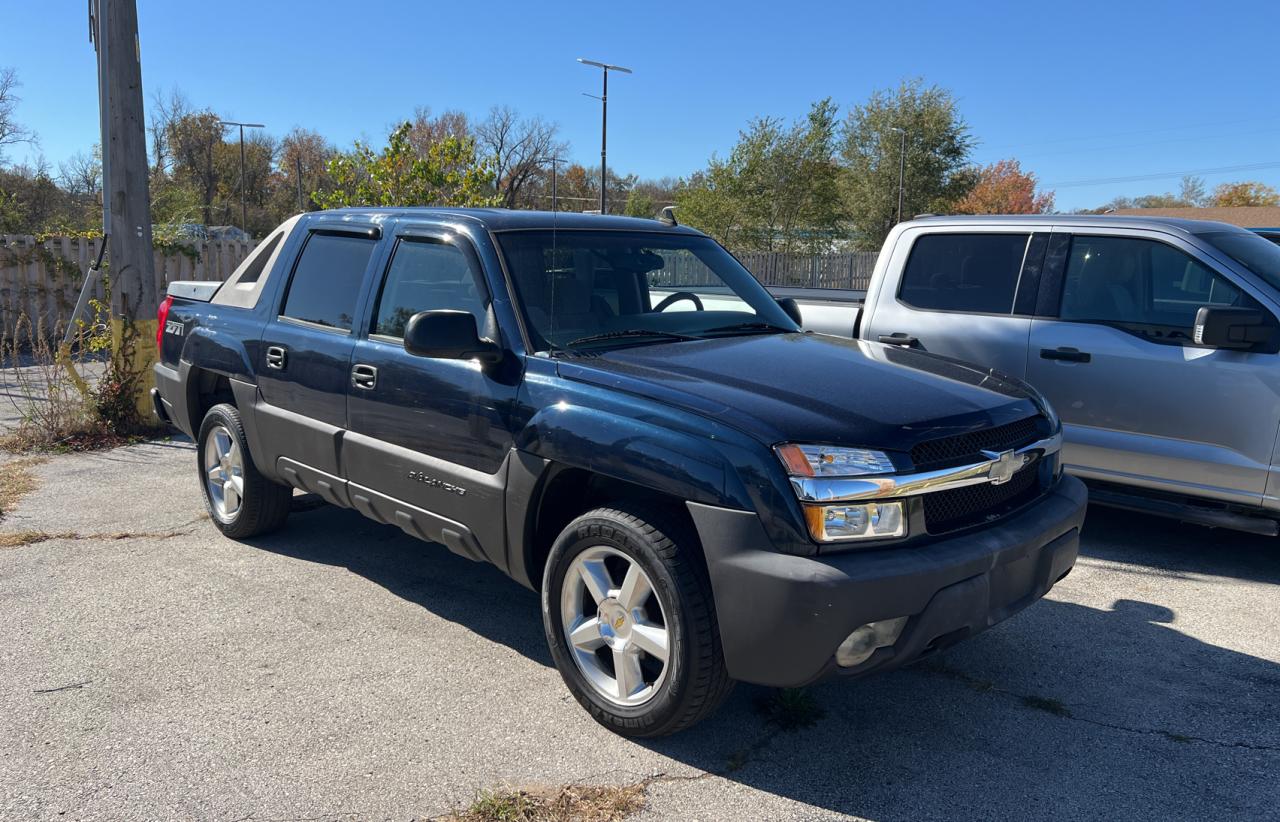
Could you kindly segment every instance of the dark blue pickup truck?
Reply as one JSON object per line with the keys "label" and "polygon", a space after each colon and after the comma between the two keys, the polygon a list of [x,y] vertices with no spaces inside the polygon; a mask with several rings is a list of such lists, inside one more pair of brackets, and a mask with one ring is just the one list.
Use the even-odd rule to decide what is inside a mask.
{"label": "dark blue pickup truck", "polygon": [[1082,484],[1059,471],[1060,423],[1037,392],[1019,381],[922,352],[801,332],[794,304],[776,301],[731,255],[707,236],[673,222],[550,213],[415,208],[342,210],[297,216],[268,236],[226,283],[174,283],[160,311],[156,411],[196,440],[198,477],[213,521],[227,537],[247,538],[282,526],[297,488],[475,560],[489,562],[541,595],[544,628],[553,658],[570,690],[598,721],[624,735],[653,736],[679,731],[713,712],[737,679],[776,687],[890,670],[983,630],[1038,599],[1073,568],[1086,499]]}

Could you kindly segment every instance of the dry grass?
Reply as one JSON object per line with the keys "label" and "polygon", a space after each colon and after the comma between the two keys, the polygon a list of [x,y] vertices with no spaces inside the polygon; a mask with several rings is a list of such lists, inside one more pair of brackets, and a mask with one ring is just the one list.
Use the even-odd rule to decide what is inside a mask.
{"label": "dry grass", "polygon": [[22,498],[36,489],[39,483],[32,469],[46,460],[40,457],[25,457],[8,461],[0,466],[0,517],[6,515]]}
{"label": "dry grass", "polygon": [[563,786],[556,788],[531,788],[508,790],[482,791],[469,808],[444,818],[447,822],[617,822],[640,810],[645,805],[645,784],[635,784],[626,786]]}
{"label": "dry grass", "polygon": [[78,539],[79,535],[71,532],[63,533],[53,533],[31,530],[12,532],[0,532],[0,549],[21,547],[55,539]]}

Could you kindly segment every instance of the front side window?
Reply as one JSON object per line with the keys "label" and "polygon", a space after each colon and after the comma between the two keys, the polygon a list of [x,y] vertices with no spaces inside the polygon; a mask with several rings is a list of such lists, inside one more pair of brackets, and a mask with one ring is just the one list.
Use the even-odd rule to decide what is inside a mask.
{"label": "front side window", "polygon": [[1228,306],[1257,307],[1256,302],[1227,280],[1187,254],[1171,246],[1152,240],[1121,237],[1075,236],[1066,270],[1060,313],[1061,319],[1115,324],[1155,342],[1182,344],[1190,341],[1196,313],[1201,306]]}
{"label": "front side window", "polygon": [[407,321],[420,311],[447,309],[468,311],[476,317],[478,328],[483,328],[486,314],[486,300],[477,275],[466,254],[455,245],[438,240],[405,238],[398,242],[384,281],[370,326],[370,333],[402,339]]}
{"label": "front side window", "polygon": [[1030,235],[986,233],[939,233],[921,236],[914,243],[903,276],[898,298],[912,307],[929,310],[1011,314],[1018,280]]}
{"label": "front side window", "polygon": [[374,239],[349,235],[313,233],[308,239],[294,270],[281,311],[282,316],[344,331],[351,331],[357,300],[367,266],[376,243]]}
{"label": "front side window", "polygon": [[1216,230],[1199,233],[1199,237],[1213,245],[1236,262],[1262,279],[1273,288],[1280,289],[1280,232],[1275,232],[1264,235],[1242,230]]}
{"label": "front side window", "polygon": [[793,332],[799,329],[757,280],[717,243],[703,236],[644,232],[568,230],[503,232],[496,235],[536,350],[574,351],[602,347],[648,344],[743,334]]}

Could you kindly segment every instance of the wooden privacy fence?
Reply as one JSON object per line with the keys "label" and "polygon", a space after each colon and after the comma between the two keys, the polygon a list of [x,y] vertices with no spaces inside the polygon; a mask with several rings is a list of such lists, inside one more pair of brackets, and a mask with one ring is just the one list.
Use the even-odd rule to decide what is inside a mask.
{"label": "wooden privacy fence", "polygon": [[879,252],[861,252],[809,254],[776,252],[762,252],[738,254],[739,260],[765,285],[782,286],[867,290]]}
{"label": "wooden privacy fence", "polygon": [[[7,337],[22,313],[51,337],[65,327],[75,306],[85,272],[96,258],[101,238],[55,237],[40,243],[31,235],[0,235],[0,327]],[[878,252],[861,252],[810,254],[774,252],[757,252],[737,255],[746,267],[765,285],[866,290]],[[178,280],[225,281],[255,245],[240,241],[192,241],[190,245],[155,248],[154,255],[159,290],[163,294],[170,282]],[[674,284],[696,284],[692,281],[706,276],[705,268],[699,263],[696,272],[682,272],[677,264],[669,274]],[[102,297],[102,290],[99,283],[95,296]]]}
{"label": "wooden privacy fence", "polygon": [[[39,243],[30,235],[0,235],[0,326],[7,336],[15,326],[19,315],[24,314],[50,338],[65,327],[75,306],[85,274],[97,255],[102,238],[54,237]],[[153,250],[159,291],[164,294],[170,282],[178,280],[225,280],[254,247],[253,243],[238,241],[192,241],[190,245],[160,247]],[[101,283],[96,286],[95,297],[103,297]],[[106,259],[108,276],[111,267]]]}

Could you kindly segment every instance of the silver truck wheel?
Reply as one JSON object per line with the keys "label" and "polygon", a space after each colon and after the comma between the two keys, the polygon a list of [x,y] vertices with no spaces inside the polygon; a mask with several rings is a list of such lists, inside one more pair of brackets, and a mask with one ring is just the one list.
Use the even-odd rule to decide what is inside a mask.
{"label": "silver truck wheel", "polygon": [[602,545],[589,548],[576,556],[564,577],[560,596],[561,624],[574,661],[588,683],[597,693],[612,704],[629,707],[644,704],[660,689],[667,673],[671,642],[665,612],[649,577],[636,561],[612,547]]}
{"label": "silver truck wheel", "polygon": [[244,467],[239,448],[229,430],[224,425],[215,425],[210,430],[205,441],[203,466],[206,477],[207,490],[216,516],[224,522],[231,522],[239,511],[244,495]]}
{"label": "silver truck wheel", "polygon": [[226,536],[239,539],[265,534],[280,527],[289,514],[293,491],[291,487],[272,482],[258,471],[249,448],[241,416],[234,406],[226,403],[213,406],[206,415],[199,429],[197,439],[196,464],[207,509],[213,523]]}
{"label": "silver truck wheel", "polygon": [[680,508],[639,501],[625,501],[586,512],[568,524],[553,544],[543,571],[541,593],[544,629],[554,663],[572,694],[597,721],[619,734],[632,737],[657,737],[674,733],[695,724],[715,710],[732,687],[722,655],[714,602],[706,565],[691,522]]}

